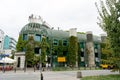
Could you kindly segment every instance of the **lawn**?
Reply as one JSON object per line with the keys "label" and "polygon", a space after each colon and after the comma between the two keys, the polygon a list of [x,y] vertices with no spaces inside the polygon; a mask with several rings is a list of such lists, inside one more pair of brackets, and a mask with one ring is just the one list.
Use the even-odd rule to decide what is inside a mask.
{"label": "lawn", "polygon": [[120,80],[120,75],[108,75],[104,76],[102,75],[100,76],[94,76],[84,77],[81,79],[79,80]]}

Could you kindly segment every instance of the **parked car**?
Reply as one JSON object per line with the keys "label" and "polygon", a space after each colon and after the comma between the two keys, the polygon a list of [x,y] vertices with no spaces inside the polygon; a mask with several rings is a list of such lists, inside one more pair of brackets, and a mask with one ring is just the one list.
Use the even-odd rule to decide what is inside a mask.
{"label": "parked car", "polygon": [[102,64],[99,66],[103,69],[113,69],[115,67],[112,65],[106,64]]}

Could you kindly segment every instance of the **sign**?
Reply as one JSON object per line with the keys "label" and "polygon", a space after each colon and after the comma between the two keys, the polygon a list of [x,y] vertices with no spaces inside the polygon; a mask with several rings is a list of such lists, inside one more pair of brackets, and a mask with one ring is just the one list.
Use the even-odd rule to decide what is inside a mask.
{"label": "sign", "polygon": [[66,58],[64,57],[58,57],[58,62],[66,62]]}

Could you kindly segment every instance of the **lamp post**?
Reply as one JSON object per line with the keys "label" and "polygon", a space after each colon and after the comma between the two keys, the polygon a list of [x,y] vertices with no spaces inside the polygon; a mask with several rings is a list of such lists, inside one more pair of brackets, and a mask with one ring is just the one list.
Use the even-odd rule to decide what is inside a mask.
{"label": "lamp post", "polygon": [[50,68],[52,68],[52,46],[53,42],[51,41],[53,41],[53,37],[51,36],[53,36],[52,31],[54,28],[52,26],[51,30],[51,34],[50,45],[51,45],[50,48]]}
{"label": "lamp post", "polygon": [[43,80],[42,67],[41,54],[41,49],[39,49],[40,61],[39,66],[40,76],[40,80]]}

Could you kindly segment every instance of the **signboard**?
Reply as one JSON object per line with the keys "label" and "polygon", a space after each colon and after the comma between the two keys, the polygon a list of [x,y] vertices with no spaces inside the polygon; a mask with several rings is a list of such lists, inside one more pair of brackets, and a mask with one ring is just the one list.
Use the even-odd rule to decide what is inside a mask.
{"label": "signboard", "polygon": [[64,57],[58,57],[58,62],[66,62],[66,58]]}

